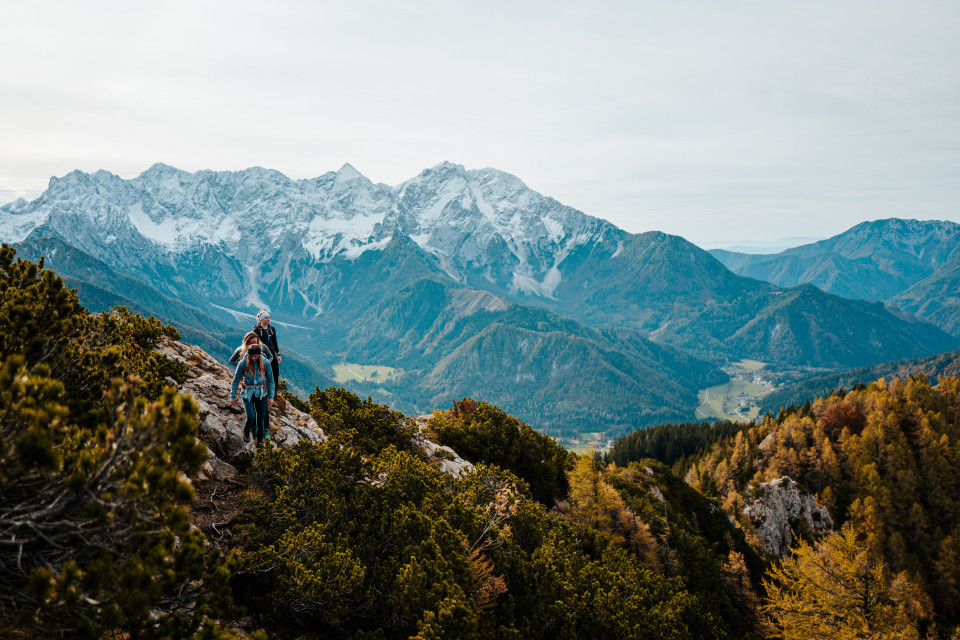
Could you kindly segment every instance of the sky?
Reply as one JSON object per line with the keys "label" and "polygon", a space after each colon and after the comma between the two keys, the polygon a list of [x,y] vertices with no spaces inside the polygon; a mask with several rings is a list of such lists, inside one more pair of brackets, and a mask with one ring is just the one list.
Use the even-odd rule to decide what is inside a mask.
{"label": "sky", "polygon": [[311,1],[151,2],[0,0],[0,203],[39,196],[52,176],[103,169],[131,179],[158,161],[189,171],[269,167],[294,178],[311,178],[349,163],[374,182],[398,184],[443,161],[513,173],[533,189],[632,232],[663,230],[705,246],[783,246],[782,240],[830,237],[862,221],[888,217],[960,220],[960,1],[923,1],[603,1]]}

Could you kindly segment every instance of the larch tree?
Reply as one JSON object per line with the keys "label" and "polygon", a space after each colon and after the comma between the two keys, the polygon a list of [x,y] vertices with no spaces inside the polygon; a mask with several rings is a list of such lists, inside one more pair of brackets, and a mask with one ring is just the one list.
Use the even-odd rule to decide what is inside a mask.
{"label": "larch tree", "polygon": [[802,542],[792,556],[770,571],[765,582],[768,598],[763,610],[770,618],[775,629],[775,635],[786,640],[904,640],[918,638],[915,603],[906,601],[915,590],[904,587],[902,576],[898,578],[899,585],[892,584],[884,562],[877,559],[859,539],[853,527],[847,523],[839,532],[834,532],[814,546]]}

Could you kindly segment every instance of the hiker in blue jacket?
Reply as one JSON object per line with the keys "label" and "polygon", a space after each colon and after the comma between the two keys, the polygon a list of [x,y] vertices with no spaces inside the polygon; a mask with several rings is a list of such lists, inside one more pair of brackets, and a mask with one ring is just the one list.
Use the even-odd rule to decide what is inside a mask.
{"label": "hiker in blue jacket", "polygon": [[265,423],[268,407],[273,405],[275,394],[275,384],[271,368],[262,356],[260,344],[252,344],[247,347],[246,355],[238,364],[231,386],[231,405],[235,406],[238,393],[243,400],[246,417],[244,429],[244,443],[250,443],[252,431],[255,436],[258,448],[269,435]]}

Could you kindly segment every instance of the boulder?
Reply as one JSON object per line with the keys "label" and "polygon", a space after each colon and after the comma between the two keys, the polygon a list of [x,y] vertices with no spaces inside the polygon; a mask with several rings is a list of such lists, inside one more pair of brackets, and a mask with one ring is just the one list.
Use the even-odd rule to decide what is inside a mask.
{"label": "boulder", "polygon": [[458,477],[472,470],[474,465],[460,457],[452,448],[435,443],[426,436],[426,431],[431,415],[426,415],[415,418],[416,431],[411,440],[414,451],[418,452],[422,457],[428,460],[443,472]]}

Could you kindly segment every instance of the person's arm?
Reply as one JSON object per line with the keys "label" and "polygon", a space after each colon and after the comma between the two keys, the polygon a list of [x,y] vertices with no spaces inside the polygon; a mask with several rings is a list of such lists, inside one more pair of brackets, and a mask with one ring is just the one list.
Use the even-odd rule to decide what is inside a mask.
{"label": "person's arm", "polygon": [[275,383],[273,375],[272,368],[269,364],[263,368],[267,379],[268,391],[268,405],[272,405],[274,401],[275,395]]}
{"label": "person's arm", "polygon": [[276,357],[278,364],[282,363],[281,362],[278,339],[277,340],[276,330],[274,327],[270,327],[273,329],[273,339]]}
{"label": "person's arm", "polygon": [[238,347],[233,353],[227,363],[235,366],[241,359],[242,347]]}
{"label": "person's arm", "polygon": [[230,395],[231,401],[231,405],[236,405],[236,400],[237,392],[241,377],[246,374],[245,373],[246,366],[237,366],[231,385],[231,390]]}

